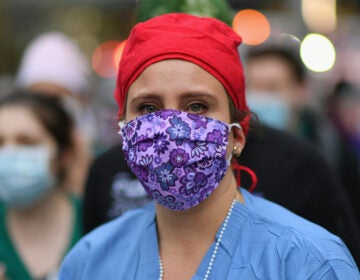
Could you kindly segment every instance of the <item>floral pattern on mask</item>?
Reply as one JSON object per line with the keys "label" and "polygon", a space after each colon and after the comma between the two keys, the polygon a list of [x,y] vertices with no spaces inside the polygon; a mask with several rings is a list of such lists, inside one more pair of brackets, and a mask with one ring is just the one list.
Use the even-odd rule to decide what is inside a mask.
{"label": "floral pattern on mask", "polygon": [[226,123],[207,117],[174,110],[164,110],[140,116],[129,122],[120,130],[125,157],[130,167],[141,182],[147,193],[161,205],[174,210],[185,210],[197,205],[207,198],[219,185],[227,170],[229,165],[226,160],[226,151],[228,140],[229,129]]}

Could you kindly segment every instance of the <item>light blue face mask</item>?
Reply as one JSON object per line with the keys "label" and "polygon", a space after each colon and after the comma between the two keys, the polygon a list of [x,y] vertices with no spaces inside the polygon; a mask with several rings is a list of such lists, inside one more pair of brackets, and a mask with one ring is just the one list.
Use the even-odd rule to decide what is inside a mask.
{"label": "light blue face mask", "polygon": [[25,208],[33,204],[45,196],[48,192],[54,188],[55,184],[55,179],[50,170],[50,152],[46,147],[38,146],[32,147],[4,147],[0,148],[0,198],[8,207],[21,208]]}
{"label": "light blue face mask", "polygon": [[275,94],[269,93],[253,92],[249,92],[246,99],[250,110],[256,114],[262,123],[274,128],[282,130],[286,130],[288,128],[290,119],[290,107],[288,103],[283,99],[279,97]]}

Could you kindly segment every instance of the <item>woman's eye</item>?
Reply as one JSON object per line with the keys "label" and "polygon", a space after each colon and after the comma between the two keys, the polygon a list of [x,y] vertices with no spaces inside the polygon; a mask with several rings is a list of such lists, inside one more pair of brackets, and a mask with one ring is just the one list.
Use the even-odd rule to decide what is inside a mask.
{"label": "woman's eye", "polygon": [[140,107],[140,112],[144,114],[152,113],[158,110],[157,109],[154,105],[146,104],[148,105],[144,105]]}
{"label": "woman's eye", "polygon": [[202,105],[204,104],[198,103],[194,103],[189,106],[189,111],[193,113],[204,113],[206,110],[206,106]]}

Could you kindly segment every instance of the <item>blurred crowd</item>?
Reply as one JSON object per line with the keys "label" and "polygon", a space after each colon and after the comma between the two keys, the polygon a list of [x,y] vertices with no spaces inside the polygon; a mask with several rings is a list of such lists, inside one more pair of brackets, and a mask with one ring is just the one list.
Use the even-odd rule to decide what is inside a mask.
{"label": "blurred crowd", "polygon": [[[58,32],[48,32],[35,37],[25,48],[16,74],[11,83],[1,80],[0,93],[0,279],[56,279],[57,270],[64,255],[83,234],[130,209],[141,206],[150,201],[140,184],[126,165],[121,155],[120,140],[117,134],[117,112],[113,103],[105,101],[100,104],[96,102],[105,93],[99,91],[87,58],[76,43],[65,34]],[[326,82],[307,72],[300,59],[296,48],[274,43],[270,41],[259,46],[248,47],[244,59],[245,63],[246,91],[249,107],[254,112],[253,127],[248,137],[249,147],[240,160],[241,186],[248,188],[254,188],[253,194],[269,198],[340,236],[345,242],[359,265],[360,263],[360,81],[348,80],[343,75]],[[264,158],[256,157],[258,149],[267,149],[262,154]],[[106,95],[111,97],[113,88],[108,86]],[[288,139],[278,147],[277,138]],[[261,186],[265,183],[272,186],[267,189]]]}

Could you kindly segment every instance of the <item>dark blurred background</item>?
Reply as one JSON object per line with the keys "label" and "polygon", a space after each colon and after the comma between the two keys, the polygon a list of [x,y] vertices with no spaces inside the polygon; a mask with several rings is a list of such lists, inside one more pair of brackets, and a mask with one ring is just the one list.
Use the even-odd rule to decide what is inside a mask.
{"label": "dark blurred background", "polygon": [[[0,5],[0,75],[11,75],[15,73],[23,50],[26,45],[33,37],[42,32],[53,30],[63,31],[77,41],[86,54],[90,57],[97,45],[108,40],[122,40],[126,38],[129,30],[138,19],[137,9],[142,1],[127,0],[1,0]],[[300,0],[228,0],[227,3],[234,13],[238,10],[250,8],[257,9],[269,15],[275,26],[279,21],[281,26],[287,26],[289,32],[298,32],[299,37],[303,35],[306,31],[301,15]],[[346,25],[346,28],[359,29],[360,0],[337,0],[336,5],[338,20],[337,30]],[[327,2],[327,0],[311,0],[315,2]],[[205,4],[212,1],[203,1]],[[161,1],[165,3],[173,1]]]}

